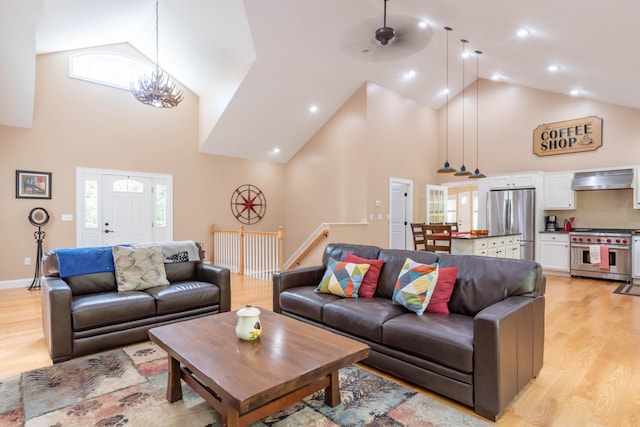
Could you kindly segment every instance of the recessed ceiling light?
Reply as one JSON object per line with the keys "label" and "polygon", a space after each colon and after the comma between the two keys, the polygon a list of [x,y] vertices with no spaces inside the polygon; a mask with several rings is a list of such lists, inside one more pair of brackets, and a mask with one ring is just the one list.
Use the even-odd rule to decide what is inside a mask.
{"label": "recessed ceiling light", "polygon": [[428,25],[425,21],[421,21],[418,23],[418,27],[423,29],[428,27],[426,26]]}
{"label": "recessed ceiling light", "polygon": [[519,29],[516,33],[516,35],[520,38],[524,38],[528,36],[529,35],[529,31],[526,29]]}
{"label": "recessed ceiling light", "polygon": [[413,79],[416,75],[416,71],[414,70],[409,70],[409,71],[405,73],[405,79]]}
{"label": "recessed ceiling light", "polygon": [[492,80],[497,81],[501,80],[501,76],[498,74],[493,74],[491,78]]}
{"label": "recessed ceiling light", "polygon": [[570,91],[570,93],[572,96],[576,96],[580,95],[581,91],[578,89],[574,89]]}
{"label": "recessed ceiling light", "polygon": [[316,113],[318,111],[318,107],[316,105],[312,105],[309,107],[309,111],[312,113]]}
{"label": "recessed ceiling light", "polygon": [[273,149],[273,153],[280,153],[280,149],[276,147],[276,148]]}
{"label": "recessed ceiling light", "polygon": [[551,72],[555,72],[559,70],[559,66],[557,65],[550,65],[548,68],[549,71]]}
{"label": "recessed ceiling light", "polygon": [[450,89],[448,88],[444,88],[442,92],[445,95],[450,93]]}

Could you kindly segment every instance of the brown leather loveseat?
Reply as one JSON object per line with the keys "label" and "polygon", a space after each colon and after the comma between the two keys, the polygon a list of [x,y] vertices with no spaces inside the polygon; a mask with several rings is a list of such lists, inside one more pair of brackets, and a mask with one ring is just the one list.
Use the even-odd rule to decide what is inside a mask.
{"label": "brown leather loveseat", "polygon": [[[90,249],[81,256],[80,268],[87,271],[106,270],[69,276],[61,275],[59,260],[55,250],[47,251],[42,258],[44,275],[41,285],[43,324],[45,339],[52,362],[57,363],[79,356],[146,340],[150,328],[169,323],[221,312],[230,311],[230,273],[228,269],[202,263],[203,255],[199,243],[188,241],[180,243],[193,245],[195,254],[190,258],[178,256],[164,258],[164,270],[169,284],[141,290],[131,290],[119,291],[112,259],[110,268],[87,269],[92,259],[99,260],[99,256],[93,256]],[[102,255],[110,255],[108,247],[94,249],[103,250]]]}
{"label": "brown leather loveseat", "polygon": [[[371,346],[370,355],[364,363],[474,408],[475,412],[492,420],[497,420],[506,408],[531,380],[538,375],[543,365],[545,292],[546,279],[539,264],[533,261],[444,254],[421,251],[383,249],[373,246],[335,243],[327,245],[323,257],[323,265],[278,272],[274,276],[273,306],[275,311],[361,341]],[[458,273],[448,306],[450,314],[426,313],[418,315],[392,302],[393,291],[400,271],[407,257],[419,263],[429,264],[437,262],[440,268],[457,267]],[[325,272],[330,257],[341,262],[348,253],[364,258],[384,260],[373,298],[345,298],[315,291]]]}

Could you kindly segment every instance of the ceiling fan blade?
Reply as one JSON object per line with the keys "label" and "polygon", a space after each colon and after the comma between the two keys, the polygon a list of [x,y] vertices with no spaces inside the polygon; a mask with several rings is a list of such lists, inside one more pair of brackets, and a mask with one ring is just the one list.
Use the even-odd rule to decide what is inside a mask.
{"label": "ceiling fan blade", "polygon": [[380,26],[379,19],[375,18],[364,20],[354,25],[345,32],[340,39],[341,49],[348,55],[364,61],[380,62],[398,59],[412,55],[425,48],[432,39],[433,31],[429,25],[420,26],[421,21],[414,17],[398,15],[390,15],[387,19],[387,26],[395,29],[395,35],[385,46],[376,40],[375,33]]}

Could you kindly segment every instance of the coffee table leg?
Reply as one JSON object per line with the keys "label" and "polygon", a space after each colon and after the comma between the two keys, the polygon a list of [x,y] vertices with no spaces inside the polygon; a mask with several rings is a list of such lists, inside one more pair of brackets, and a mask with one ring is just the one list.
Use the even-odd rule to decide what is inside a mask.
{"label": "coffee table leg", "polygon": [[167,400],[171,403],[176,401],[182,399],[181,379],[180,362],[174,358],[169,355],[168,358],[168,375],[167,396]]}
{"label": "coffee table leg", "polygon": [[329,386],[325,388],[324,393],[324,400],[325,404],[331,407],[334,407],[340,404],[340,395],[339,382],[338,371],[335,371],[330,374],[330,382]]}
{"label": "coffee table leg", "polygon": [[223,427],[240,427],[239,413],[232,407],[228,406],[222,417]]}

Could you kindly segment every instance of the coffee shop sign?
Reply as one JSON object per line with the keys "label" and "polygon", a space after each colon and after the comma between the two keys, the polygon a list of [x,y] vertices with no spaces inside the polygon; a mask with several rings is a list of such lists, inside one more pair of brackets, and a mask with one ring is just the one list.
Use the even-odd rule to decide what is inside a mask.
{"label": "coffee shop sign", "polygon": [[592,151],[602,146],[602,119],[595,116],[588,117],[555,123],[543,124],[534,129],[533,136],[533,153],[539,156],[543,156],[581,152],[586,151]]}

